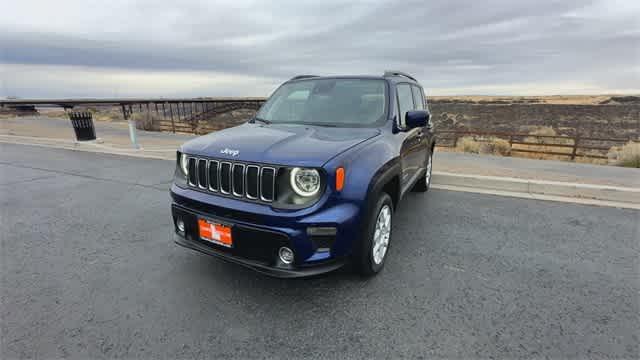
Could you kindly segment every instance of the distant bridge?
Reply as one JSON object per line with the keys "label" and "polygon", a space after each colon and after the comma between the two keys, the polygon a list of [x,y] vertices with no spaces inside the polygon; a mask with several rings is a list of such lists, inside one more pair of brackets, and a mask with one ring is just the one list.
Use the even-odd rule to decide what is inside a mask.
{"label": "distant bridge", "polygon": [[128,120],[136,112],[154,113],[166,123],[164,129],[175,132],[179,124],[192,123],[232,111],[241,109],[258,110],[266,98],[249,98],[219,97],[215,98],[201,97],[199,98],[116,98],[94,99],[16,99],[0,100],[0,107],[25,111],[30,109],[34,111],[37,106],[57,106],[67,110],[79,106],[116,106],[120,108],[124,119]]}

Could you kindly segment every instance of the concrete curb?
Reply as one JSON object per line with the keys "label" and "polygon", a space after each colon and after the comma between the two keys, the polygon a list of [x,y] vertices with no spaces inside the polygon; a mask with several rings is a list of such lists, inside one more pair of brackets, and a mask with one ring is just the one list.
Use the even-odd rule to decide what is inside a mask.
{"label": "concrete curb", "polygon": [[439,172],[433,171],[433,185],[454,186],[460,188],[470,188],[515,193],[524,193],[534,195],[541,195],[558,196],[568,198],[575,198],[590,199],[620,203],[640,204],[640,189],[634,188],[588,184],[515,178],[507,177],[484,176],[467,174],[462,174]]}

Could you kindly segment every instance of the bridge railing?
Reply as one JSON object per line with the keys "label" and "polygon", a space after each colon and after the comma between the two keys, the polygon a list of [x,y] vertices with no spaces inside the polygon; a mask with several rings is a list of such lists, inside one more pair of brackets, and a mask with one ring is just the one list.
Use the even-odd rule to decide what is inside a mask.
{"label": "bridge railing", "polygon": [[133,148],[139,148],[136,139],[136,128],[141,127],[147,130],[151,130],[200,134],[216,130],[215,124],[208,120],[222,114],[241,109],[257,111],[265,100],[264,98],[237,98],[225,97],[221,98],[138,98],[102,99],[16,99],[0,100],[0,108],[5,109],[12,109],[17,114],[31,115],[36,112],[36,107],[62,107],[65,111],[80,107],[118,108],[122,113],[123,119],[129,122],[130,135]]}
{"label": "bridge railing", "polygon": [[257,110],[265,100],[264,98],[243,98],[221,97],[219,98],[151,98],[147,99],[141,98],[99,99],[22,99],[0,100],[0,105],[4,108],[10,108],[19,109],[27,107],[32,109],[38,106],[59,106],[66,110],[81,106],[107,106],[118,107],[121,111],[124,119],[129,120],[138,112],[146,115],[153,114],[158,123],[159,130],[174,132],[178,131],[195,132],[196,128],[195,124],[200,120],[204,120],[233,110],[244,109]]}

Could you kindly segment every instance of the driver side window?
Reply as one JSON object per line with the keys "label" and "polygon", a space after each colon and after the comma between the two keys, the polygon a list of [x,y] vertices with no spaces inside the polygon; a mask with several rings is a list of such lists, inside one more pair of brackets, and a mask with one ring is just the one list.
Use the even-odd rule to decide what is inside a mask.
{"label": "driver side window", "polygon": [[405,118],[406,112],[410,111],[414,109],[413,95],[409,84],[397,84],[397,97],[399,113],[399,120],[400,128],[406,128]]}

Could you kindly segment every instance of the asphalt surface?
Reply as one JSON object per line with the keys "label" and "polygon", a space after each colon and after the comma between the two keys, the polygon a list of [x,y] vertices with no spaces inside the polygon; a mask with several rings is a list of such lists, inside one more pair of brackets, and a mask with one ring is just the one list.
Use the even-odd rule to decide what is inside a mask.
{"label": "asphalt surface", "polygon": [[310,279],[292,280],[274,279],[174,245],[170,240],[171,226],[168,190],[173,162],[16,145],[0,144],[1,262],[1,358],[324,358],[638,358],[640,329],[639,229],[640,211],[444,191],[407,195],[396,215],[387,267],[377,277],[365,280],[345,270]]}

